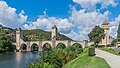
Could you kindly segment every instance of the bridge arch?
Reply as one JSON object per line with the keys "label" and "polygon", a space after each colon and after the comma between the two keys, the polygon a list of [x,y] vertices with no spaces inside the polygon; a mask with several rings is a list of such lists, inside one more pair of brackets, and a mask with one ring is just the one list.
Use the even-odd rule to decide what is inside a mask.
{"label": "bridge arch", "polygon": [[52,49],[52,48],[51,44],[47,43],[45,43],[42,48],[42,51],[47,51]]}
{"label": "bridge arch", "polygon": [[66,48],[66,45],[63,43],[58,43],[56,47],[57,48]]}
{"label": "bridge arch", "polygon": [[39,46],[35,43],[33,43],[31,47],[31,51],[39,51]]}
{"label": "bridge arch", "polygon": [[81,44],[77,43],[75,43],[73,44],[71,45],[79,48],[83,48]]}
{"label": "bridge arch", "polygon": [[20,47],[20,50],[23,51],[27,51],[27,45],[24,43],[22,43]]}

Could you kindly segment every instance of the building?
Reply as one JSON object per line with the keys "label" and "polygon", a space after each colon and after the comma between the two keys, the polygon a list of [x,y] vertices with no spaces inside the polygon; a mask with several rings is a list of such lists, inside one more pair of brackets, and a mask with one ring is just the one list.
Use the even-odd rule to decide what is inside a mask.
{"label": "building", "polygon": [[104,31],[105,36],[101,41],[99,45],[105,45],[110,44],[110,40],[109,35],[110,37],[109,33],[110,25],[107,20],[105,20],[101,27],[105,30]]}

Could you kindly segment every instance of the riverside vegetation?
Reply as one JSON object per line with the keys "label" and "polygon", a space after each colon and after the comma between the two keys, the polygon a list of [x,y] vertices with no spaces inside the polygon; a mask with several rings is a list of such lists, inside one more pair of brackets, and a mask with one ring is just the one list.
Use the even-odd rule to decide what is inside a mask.
{"label": "riverside vegetation", "polygon": [[80,54],[82,51],[83,53],[83,49],[81,45],[80,44],[76,44],[71,46],[66,47],[62,46],[63,45],[56,47],[58,48],[49,49],[48,45],[44,50],[43,48],[43,50],[40,54],[41,58],[37,61],[32,62],[28,64],[28,68],[61,68],[65,66],[65,64],[66,64],[77,57],[79,53]]}

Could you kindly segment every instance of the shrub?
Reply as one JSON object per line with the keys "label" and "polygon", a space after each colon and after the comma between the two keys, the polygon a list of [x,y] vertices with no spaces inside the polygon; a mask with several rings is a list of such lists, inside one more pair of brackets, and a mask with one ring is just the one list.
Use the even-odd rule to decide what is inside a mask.
{"label": "shrub", "polygon": [[[28,68],[61,68],[67,63],[72,60],[76,58],[78,54],[81,54],[79,53],[83,52],[83,48],[80,46],[69,46],[65,48],[54,48],[50,50],[45,50],[41,52],[40,53],[41,58],[40,59],[38,62],[33,62],[35,63],[31,62],[29,65],[28,63]],[[43,67],[44,66],[46,67]]]}
{"label": "shrub", "polygon": [[95,48],[91,47],[90,46],[88,53],[89,51],[88,55],[89,53],[89,56],[95,56]]}
{"label": "shrub", "polygon": [[14,49],[11,42],[7,40],[0,40],[0,53],[3,52],[9,52],[14,51]]}
{"label": "shrub", "polygon": [[34,62],[36,61],[34,61],[28,64],[27,68],[54,68],[53,65],[48,63],[49,62],[44,62],[40,60],[38,61]]}
{"label": "shrub", "polygon": [[108,44],[107,47],[114,47],[116,45],[114,44]]}

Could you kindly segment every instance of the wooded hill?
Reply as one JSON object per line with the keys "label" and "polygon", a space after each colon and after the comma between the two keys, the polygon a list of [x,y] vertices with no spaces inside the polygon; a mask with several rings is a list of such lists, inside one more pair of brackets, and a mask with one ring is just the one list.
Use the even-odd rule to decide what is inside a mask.
{"label": "wooded hill", "polygon": [[[43,40],[51,40],[51,32],[46,31],[39,29],[35,29],[33,30],[22,30],[23,34],[24,35],[22,39],[26,41],[40,40],[42,41]],[[0,27],[0,37],[4,37],[3,36],[7,38],[9,40],[13,42],[15,42],[15,33],[16,29],[14,29],[2,26],[1,24]],[[60,34],[61,33],[58,33],[57,40],[73,40],[69,38],[64,35]]]}

